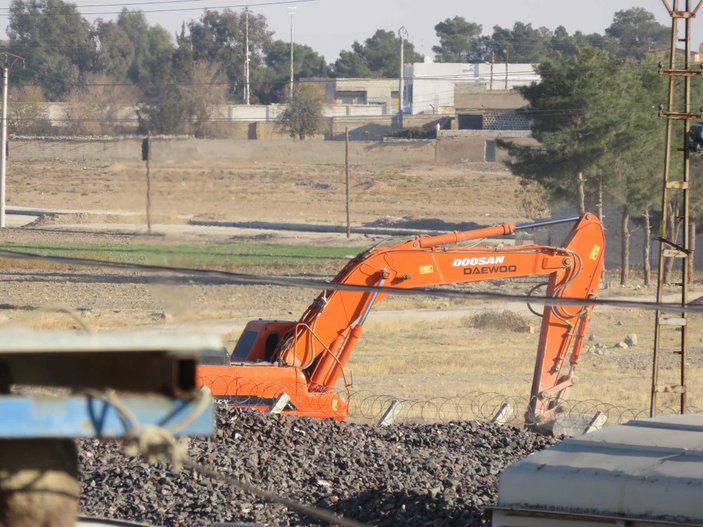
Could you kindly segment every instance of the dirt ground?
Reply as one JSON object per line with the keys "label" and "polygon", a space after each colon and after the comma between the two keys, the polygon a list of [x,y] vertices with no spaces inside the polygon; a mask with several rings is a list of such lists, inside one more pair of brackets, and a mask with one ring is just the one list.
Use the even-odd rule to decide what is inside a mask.
{"label": "dirt ground", "polygon": [[[297,319],[318,291],[270,286],[239,286],[210,278],[60,266],[3,260],[0,323],[50,329],[77,327],[65,307],[98,331],[129,328],[145,331],[218,331],[230,348],[247,320],[256,318]],[[367,331],[350,363],[356,389],[408,398],[458,397],[477,391],[523,395],[528,392],[538,335],[514,332],[509,328],[475,328],[467,320],[479,311],[506,309],[499,304],[479,304],[465,300],[399,297],[387,300],[369,319]],[[344,225],[345,193],[343,166],[246,163],[155,164],[152,168],[152,202],[154,224],[184,225],[191,219],[203,219]],[[205,244],[233,237],[229,231],[188,234],[156,229],[159,235],[144,235],[145,179],[143,163],[51,162],[14,162],[8,178],[8,205],[77,211],[82,213],[41,219],[28,227],[5,229],[0,235],[3,242],[26,243],[168,243],[185,239]],[[487,224],[524,221],[516,179],[499,164],[399,166],[395,167],[352,167],[350,193],[352,224],[438,228],[458,224]],[[608,310],[594,314],[592,336],[584,356],[580,396],[627,406],[646,407],[651,356],[651,314]],[[380,240],[356,235],[349,240],[342,234],[310,235],[266,233],[266,241],[368,246]],[[539,281],[526,279],[515,284],[503,281],[481,284],[480,290],[525,292]],[[695,375],[700,377],[703,330],[698,320],[692,341],[695,355],[691,360]],[[629,351],[615,346],[630,333],[638,333],[640,342]],[[261,233],[237,233],[236,240],[261,240]],[[114,232],[112,224],[133,223],[132,232]],[[508,308],[529,317],[525,304]]]}
{"label": "dirt ground", "polygon": [[[342,165],[294,165],[283,163],[185,163],[151,163],[152,208],[157,223],[179,223],[192,218],[240,221],[307,222],[344,225],[346,220],[345,173]],[[382,223],[400,219],[417,221],[436,220],[449,223],[493,223],[525,219],[516,201],[517,179],[498,164],[403,166],[401,161],[397,167],[350,167],[350,213],[352,225]],[[8,174],[8,205],[93,211],[119,211],[143,214],[146,206],[146,177],[143,163],[109,163],[82,161],[16,161]]]}

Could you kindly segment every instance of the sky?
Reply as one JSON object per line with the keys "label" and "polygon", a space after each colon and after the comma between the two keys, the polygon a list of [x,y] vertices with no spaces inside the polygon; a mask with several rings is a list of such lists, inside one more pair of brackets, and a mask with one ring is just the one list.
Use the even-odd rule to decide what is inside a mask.
{"label": "sky", "polygon": [[[74,0],[87,19],[92,21],[99,17],[106,20],[114,18],[123,7],[142,10],[151,24],[160,24],[173,34],[179,29],[182,23],[199,18],[204,9],[231,8],[236,11],[249,4],[251,10],[264,15],[275,38],[289,41],[292,9],[293,37],[295,42],[308,45],[325,56],[328,62],[334,62],[341,50],[350,48],[355,40],[362,41],[369,37],[378,29],[396,31],[402,26],[407,30],[409,39],[421,54],[433,56],[432,47],[438,43],[434,27],[440,21],[458,15],[483,26],[484,33],[491,34],[493,26],[511,27],[517,21],[551,29],[563,25],[571,33],[577,30],[587,33],[603,33],[612,21],[615,12],[633,7],[642,7],[653,13],[660,22],[669,27],[671,20],[661,0],[429,0],[293,0],[292,4],[277,0],[165,0],[161,3],[154,0]],[[697,47],[703,32],[703,8],[698,19],[693,21],[693,46]],[[0,30],[4,36],[7,23],[7,10],[11,0],[0,0]],[[682,7],[686,0],[678,0]]]}

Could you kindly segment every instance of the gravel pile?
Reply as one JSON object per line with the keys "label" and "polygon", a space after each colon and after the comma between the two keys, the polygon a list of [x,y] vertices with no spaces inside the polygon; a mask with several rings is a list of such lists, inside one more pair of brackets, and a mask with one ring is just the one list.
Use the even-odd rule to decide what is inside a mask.
{"label": "gravel pile", "polygon": [[[377,526],[470,526],[487,524],[482,508],[495,502],[499,474],[507,465],[551,444],[555,441],[515,428],[475,422],[460,422],[424,425],[369,426],[260,414],[256,412],[219,407],[217,436],[210,439],[191,439],[189,450],[191,457],[235,478],[305,503],[322,507],[356,520]],[[83,481],[82,514],[143,521],[162,526],[204,525],[222,522],[254,523],[264,525],[316,525],[320,522],[186,470],[176,474],[163,464],[149,465],[123,455],[117,442],[86,441],[79,444]]]}

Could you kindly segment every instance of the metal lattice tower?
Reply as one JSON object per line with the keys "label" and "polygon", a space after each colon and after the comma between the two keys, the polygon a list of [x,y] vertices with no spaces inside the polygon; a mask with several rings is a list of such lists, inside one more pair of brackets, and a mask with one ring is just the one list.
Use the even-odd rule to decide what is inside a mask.
{"label": "metal lattice tower", "polygon": [[[700,119],[702,115],[692,113],[690,106],[692,77],[703,75],[702,69],[692,70],[690,66],[691,23],[703,1],[699,1],[695,8],[691,10],[691,0],[673,0],[672,5],[666,0],[661,0],[672,18],[671,33],[671,47],[668,68],[660,66],[660,74],[668,77],[668,102],[658,115],[666,120],[665,151],[662,191],[662,201],[656,302],[661,303],[663,299],[667,263],[672,269],[671,276],[680,276],[674,284],[680,291],[681,306],[687,305],[690,277],[690,262],[693,256],[690,245],[690,217],[689,213],[690,195],[690,164],[688,142],[688,133],[693,119]],[[685,312],[675,317],[666,317],[657,310],[655,323],[650,416],[656,415],[657,399],[659,393],[674,393],[680,396],[680,413],[685,413],[687,405],[686,380],[686,364],[688,348],[688,320]],[[662,352],[673,353],[680,362],[678,379],[667,379],[664,383],[660,379],[660,356]],[[676,348],[663,350],[662,336],[671,331],[679,332]],[[672,159],[674,151],[683,153],[682,173],[680,177],[672,175]],[[683,91],[682,101],[676,100],[677,80],[683,81],[678,89]],[[684,38],[679,38],[679,28],[683,25]],[[684,43],[684,50],[676,49],[679,43]],[[674,141],[674,128],[677,128],[678,139]],[[685,4],[685,8],[680,10],[680,3]],[[670,228],[678,224],[681,228]]]}

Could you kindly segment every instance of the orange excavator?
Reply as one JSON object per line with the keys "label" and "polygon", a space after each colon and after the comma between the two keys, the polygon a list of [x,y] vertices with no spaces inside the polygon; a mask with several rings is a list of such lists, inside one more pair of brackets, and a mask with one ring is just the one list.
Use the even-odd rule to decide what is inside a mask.
{"label": "orange excavator", "polygon": [[[349,400],[335,389],[358,339],[371,308],[389,294],[388,289],[403,289],[540,275],[547,277],[546,297],[558,298],[591,299],[598,295],[605,245],[603,226],[595,215],[586,214],[580,217],[521,225],[507,224],[434,236],[423,235],[398,245],[372,248],[351,259],[332,281],[338,288],[322,291],[298,321],[255,320],[247,324],[233,351],[230,365],[205,365],[197,367],[199,383],[208,387],[215,396],[229,399],[233,404],[268,411],[277,405],[280,412],[320,418],[346,419]],[[574,370],[579,358],[593,306],[544,306],[542,322],[527,418],[537,422],[549,420],[558,409],[574,379]],[[461,245],[468,241],[513,234],[515,231],[569,221],[574,223],[561,248],[534,244],[490,247]],[[344,286],[366,286],[356,290]]]}

